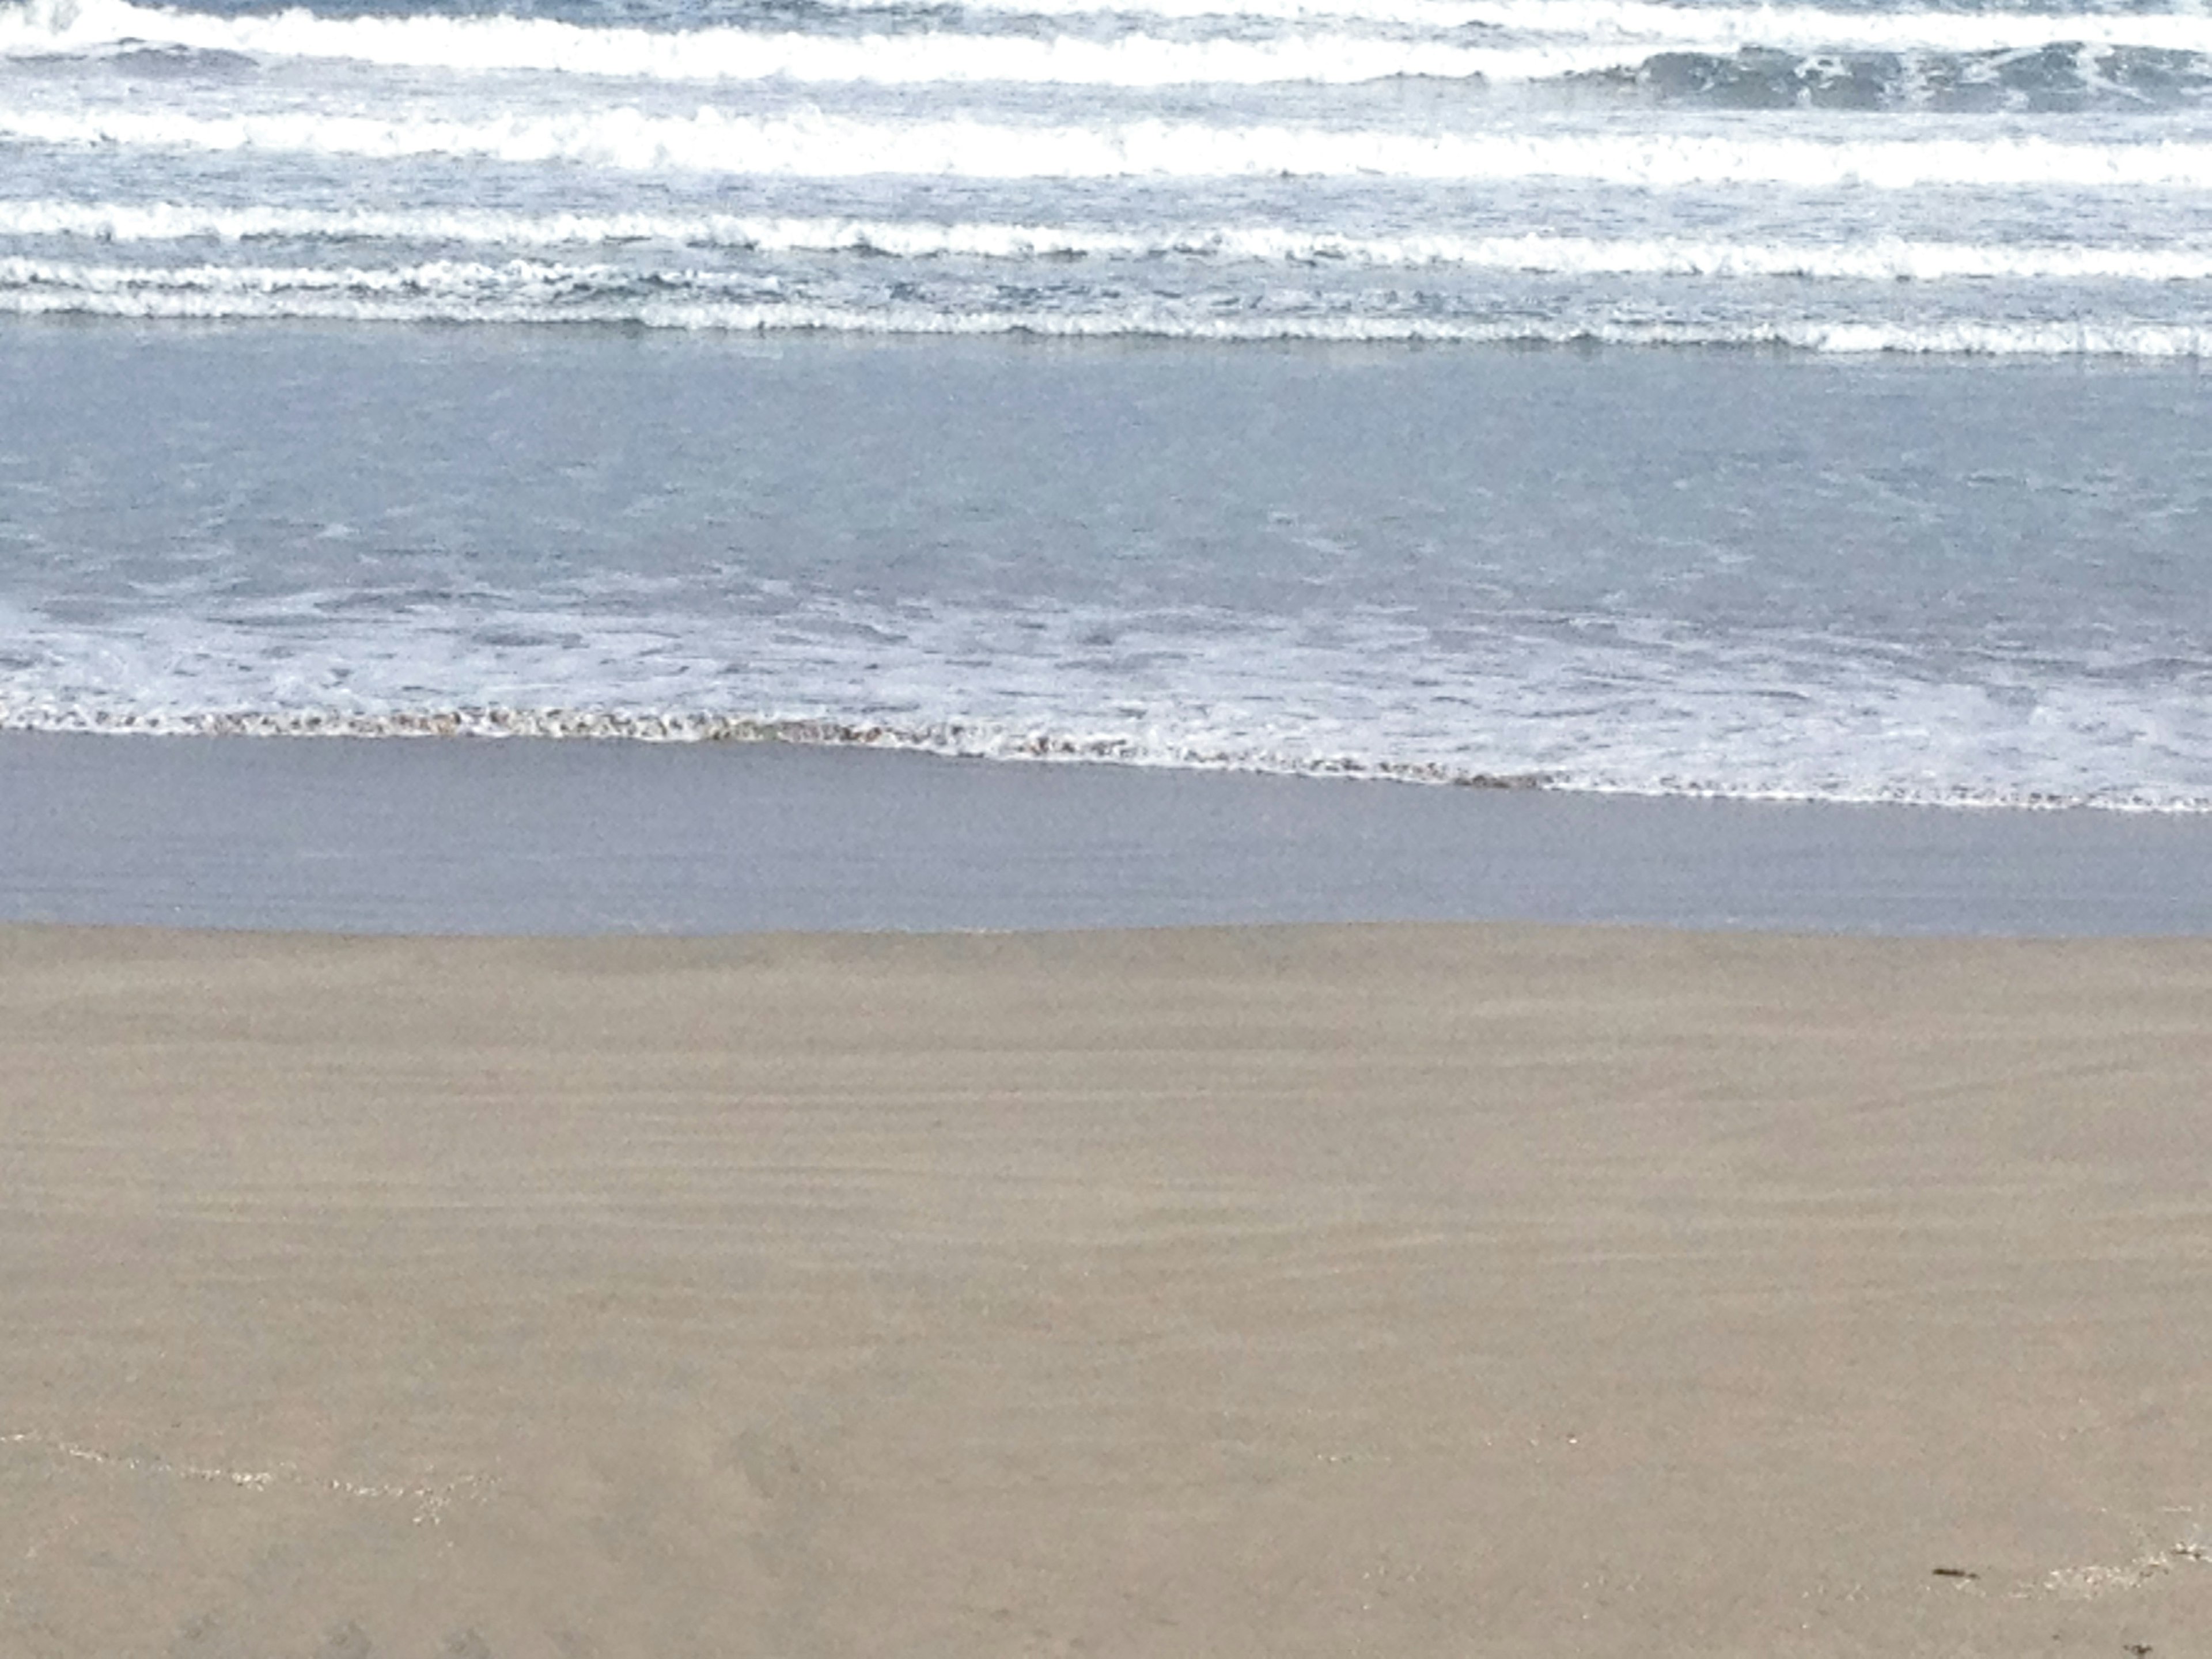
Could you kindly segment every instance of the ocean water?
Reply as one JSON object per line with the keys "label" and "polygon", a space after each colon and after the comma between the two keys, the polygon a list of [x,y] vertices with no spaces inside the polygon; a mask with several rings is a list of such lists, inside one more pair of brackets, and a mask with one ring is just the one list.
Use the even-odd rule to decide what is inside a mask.
{"label": "ocean water", "polygon": [[0,0],[0,728],[417,734],[499,732],[869,744],[982,755],[1747,797],[2212,811],[2212,490],[2201,359],[2212,346],[2212,12],[2179,4],[1660,3],[1654,0],[620,0],[142,6],[118,0]]}
{"label": "ocean water", "polygon": [[0,310],[141,317],[587,320],[658,326],[1304,339],[1778,343],[1811,349],[2201,356],[2212,246],[2212,17],[2199,6],[1851,0],[1816,6],[1621,0],[552,0],[149,7],[122,0],[6,0],[0,18]]}

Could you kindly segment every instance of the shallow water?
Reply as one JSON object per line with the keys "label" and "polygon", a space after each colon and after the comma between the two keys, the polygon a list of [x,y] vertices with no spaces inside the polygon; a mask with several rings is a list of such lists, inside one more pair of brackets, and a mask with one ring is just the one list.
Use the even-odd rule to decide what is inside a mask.
{"label": "shallow water", "polygon": [[2180,367],[1820,359],[1772,354],[678,338],[583,330],[15,325],[0,348],[0,720],[15,727],[775,736],[973,753],[1813,799],[2212,806],[2212,476],[2201,465],[2206,383]]}

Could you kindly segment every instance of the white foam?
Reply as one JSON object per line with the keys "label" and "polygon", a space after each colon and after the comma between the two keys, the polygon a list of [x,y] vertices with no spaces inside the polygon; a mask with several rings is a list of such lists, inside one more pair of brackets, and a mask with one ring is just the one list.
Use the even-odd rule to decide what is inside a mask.
{"label": "white foam", "polygon": [[619,170],[791,177],[919,176],[988,179],[1150,178],[1346,177],[1475,182],[1562,178],[1644,190],[1755,185],[1813,191],[1856,186],[1891,191],[1942,185],[2021,190],[2212,190],[2212,143],[2198,140],[2092,142],[2008,132],[1973,137],[1818,137],[1739,127],[1713,131],[1558,131],[1431,134],[1287,125],[1221,125],[1159,119],[1034,125],[965,118],[905,120],[813,114],[753,117],[705,107],[689,117],[655,116],[626,106],[555,116],[514,115],[471,120],[295,112],[211,116],[130,107],[49,108],[0,107],[0,137],[50,144],[395,158],[446,157],[590,166]]}
{"label": "white foam", "polygon": [[1667,238],[1602,239],[1535,234],[1484,237],[1443,234],[1364,237],[1263,224],[1184,225],[1121,232],[1057,224],[631,213],[526,215],[481,210],[399,210],[240,208],[196,204],[0,200],[0,237],[81,239],[121,245],[191,240],[379,241],[520,249],[614,246],[646,243],[786,254],[859,252],[918,260],[947,258],[983,260],[1187,258],[1229,264],[1344,264],[1389,268],[1454,267],[1546,274],[1802,279],[1871,283],[1979,281],[2183,283],[2212,281],[2212,247],[1942,242],[1881,237],[1843,244]]}

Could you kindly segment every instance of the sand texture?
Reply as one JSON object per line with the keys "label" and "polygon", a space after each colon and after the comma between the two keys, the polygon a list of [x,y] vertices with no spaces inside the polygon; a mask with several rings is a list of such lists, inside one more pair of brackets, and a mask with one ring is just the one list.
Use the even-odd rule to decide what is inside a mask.
{"label": "sand texture", "polygon": [[1447,927],[982,937],[516,943],[0,929],[0,1653],[19,1659],[936,1656],[2167,1656],[2212,1653],[2212,944],[1912,942]]}

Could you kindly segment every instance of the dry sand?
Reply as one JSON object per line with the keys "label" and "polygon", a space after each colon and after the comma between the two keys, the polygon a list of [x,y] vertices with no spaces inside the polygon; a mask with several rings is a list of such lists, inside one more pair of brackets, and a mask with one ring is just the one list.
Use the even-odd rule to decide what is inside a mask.
{"label": "dry sand", "polygon": [[475,943],[0,929],[0,1654],[16,1656],[294,1656],[1694,1655],[2185,1655],[2212,1652],[2212,944],[1880,942],[1496,927],[923,938]]}

